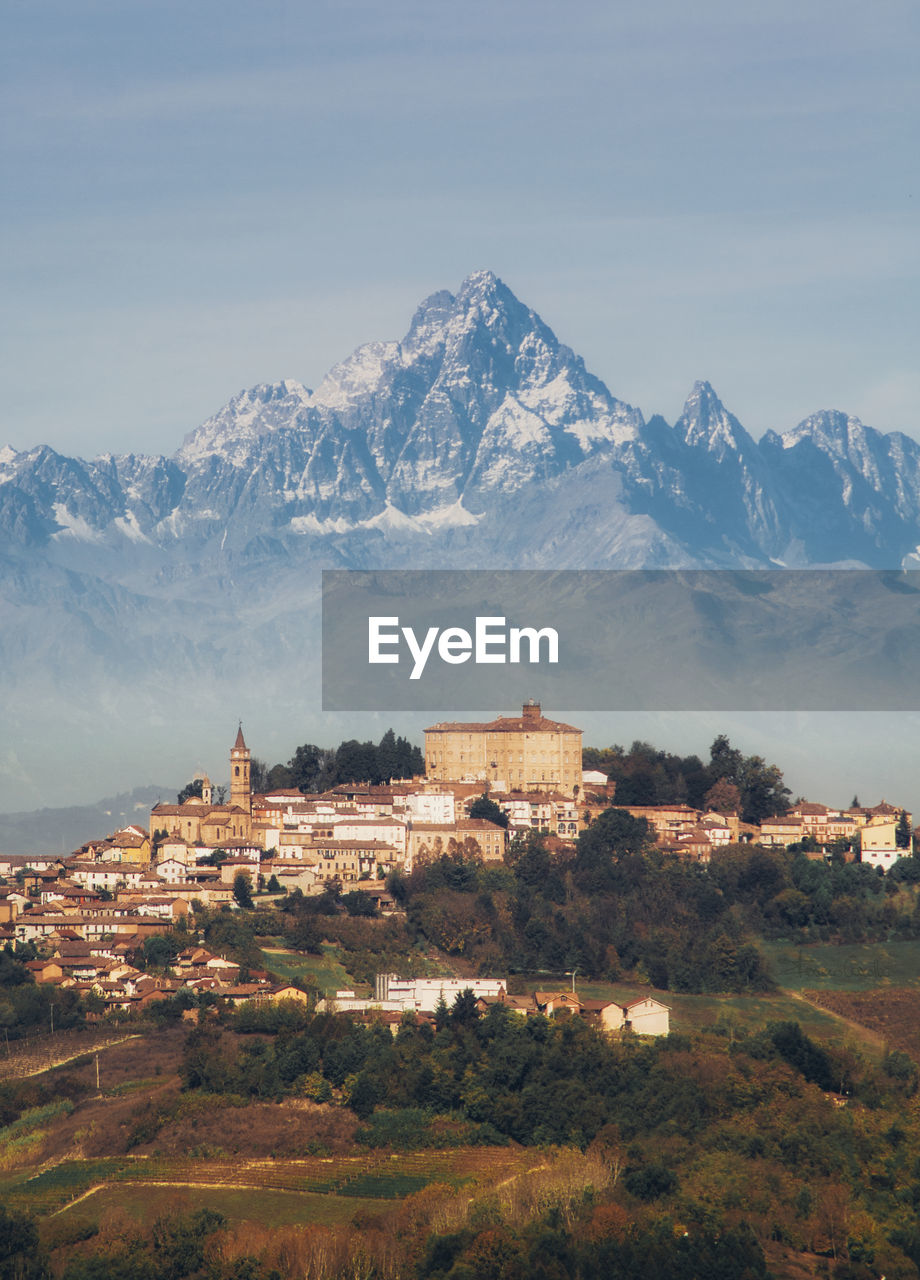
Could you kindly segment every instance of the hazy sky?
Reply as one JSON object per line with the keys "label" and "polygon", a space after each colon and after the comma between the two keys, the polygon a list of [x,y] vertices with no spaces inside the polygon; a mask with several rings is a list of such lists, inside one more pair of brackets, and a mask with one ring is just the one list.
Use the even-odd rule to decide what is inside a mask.
{"label": "hazy sky", "polygon": [[768,3],[658,0],[470,0],[452,5],[424,0],[129,0],[6,0],[2,47],[2,405],[0,440],[22,450],[40,442],[84,456],[107,450],[173,452],[184,435],[244,386],[291,376],[315,387],[329,366],[367,340],[402,336],[418,301],[483,266],[495,270],[619,396],[673,421],[695,378],[707,378],[752,433],[787,428],[817,408],[845,408],[876,427],[919,434],[917,168],[919,7],[914,0],[772,0]]}

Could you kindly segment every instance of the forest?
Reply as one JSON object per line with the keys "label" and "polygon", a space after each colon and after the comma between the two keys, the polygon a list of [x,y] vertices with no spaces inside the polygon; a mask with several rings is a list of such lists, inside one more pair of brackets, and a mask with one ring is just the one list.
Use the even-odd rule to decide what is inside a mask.
{"label": "forest", "polygon": [[[177,1076],[149,1098],[136,1095],[120,1125],[100,1120],[93,1150],[153,1162],[205,1141],[232,1164],[253,1148],[246,1130],[274,1124],[276,1150],[336,1162],[359,1153],[466,1152],[467,1167],[485,1171],[493,1154],[507,1151],[520,1173],[454,1185],[431,1183],[373,1211],[358,1210],[347,1225],[262,1232],[236,1227],[208,1207],[160,1218],[150,1229],[77,1217],[57,1230],[17,1209],[0,1209],[0,1275],[71,1280],[273,1280],[362,1276],[369,1280],[525,1280],[647,1275],[686,1280],[822,1275],[838,1280],[916,1280],[920,1260],[917,1068],[900,1052],[875,1061],[847,1045],[820,1044],[794,1021],[771,1022],[748,1032],[723,1022],[693,1034],[611,1040],[578,1017],[524,1018],[498,1005],[482,1017],[463,994],[430,1025],[408,1013],[396,1033],[337,1014],[315,1014],[300,1005],[250,1006],[202,1020],[183,1034]],[[0,1085],[0,1121],[10,1133],[55,1096],[26,1081]],[[88,1096],[70,1085],[71,1112]],[[513,1155],[533,1150],[537,1164]]]}

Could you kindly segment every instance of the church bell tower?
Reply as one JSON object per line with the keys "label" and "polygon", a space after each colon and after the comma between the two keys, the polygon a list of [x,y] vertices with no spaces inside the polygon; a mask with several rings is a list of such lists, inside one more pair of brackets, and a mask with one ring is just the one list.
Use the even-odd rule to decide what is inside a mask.
{"label": "church bell tower", "polygon": [[250,781],[251,753],[246,744],[240,724],[237,736],[230,755],[231,772],[230,793],[230,804],[240,807],[246,814],[251,815],[251,786]]}

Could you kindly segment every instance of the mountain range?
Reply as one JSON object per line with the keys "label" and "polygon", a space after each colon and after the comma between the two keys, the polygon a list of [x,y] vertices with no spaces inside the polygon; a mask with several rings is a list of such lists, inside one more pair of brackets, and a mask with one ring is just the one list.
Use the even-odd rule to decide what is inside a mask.
{"label": "mountain range", "polygon": [[499,278],[484,270],[421,303],[403,340],[368,344],[331,370],[315,392],[290,379],[242,391],[187,437],[172,457],[125,454],[82,460],[43,447],[0,450],[0,691],[7,729],[0,750],[0,806],[23,808],[23,796],[47,799],[37,778],[50,733],[73,743],[92,737],[95,750],[117,761],[140,734],[165,747],[191,715],[209,724],[275,697],[294,715],[316,706],[317,695],[302,686],[317,645],[317,595],[320,567],[605,568],[816,566],[917,567],[920,562],[920,444],[901,433],[885,434],[840,411],[821,410],[782,435],[772,431],[756,442],[705,381],[697,382],[673,425],[620,401]]}

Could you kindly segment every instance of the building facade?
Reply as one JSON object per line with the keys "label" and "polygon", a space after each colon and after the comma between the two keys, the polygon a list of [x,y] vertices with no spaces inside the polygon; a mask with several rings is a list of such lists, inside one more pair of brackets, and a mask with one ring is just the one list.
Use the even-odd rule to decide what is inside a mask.
{"label": "building facade", "polygon": [[430,781],[447,782],[480,781],[499,791],[559,792],[567,796],[578,795],[582,781],[582,730],[544,717],[539,702],[525,703],[520,717],[500,717],[490,722],[442,722],[425,729],[426,776]]}

